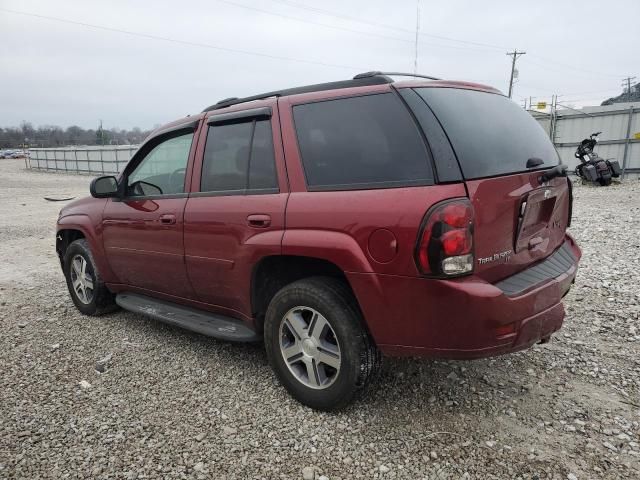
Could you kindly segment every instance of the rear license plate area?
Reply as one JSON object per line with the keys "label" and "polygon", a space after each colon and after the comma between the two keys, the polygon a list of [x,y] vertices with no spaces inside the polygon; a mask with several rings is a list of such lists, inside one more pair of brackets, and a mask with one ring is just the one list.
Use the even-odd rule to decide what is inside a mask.
{"label": "rear license plate area", "polygon": [[550,222],[555,208],[556,199],[556,195],[553,189],[546,188],[530,192],[523,202],[525,204],[521,211],[518,221],[517,235],[515,241],[514,249],[516,253],[525,249],[529,248],[530,241],[535,237],[543,234]]}

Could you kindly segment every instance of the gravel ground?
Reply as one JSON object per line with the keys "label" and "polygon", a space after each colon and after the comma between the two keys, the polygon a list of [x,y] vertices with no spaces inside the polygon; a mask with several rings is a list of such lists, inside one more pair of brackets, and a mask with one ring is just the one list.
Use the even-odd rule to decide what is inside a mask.
{"label": "gravel ground", "polygon": [[572,231],[585,251],[576,286],[566,298],[567,316],[563,330],[549,343],[518,354],[471,362],[387,359],[379,382],[367,397],[338,414],[317,413],[298,404],[278,385],[267,364],[262,347],[222,343],[123,312],[93,319],[81,316],[70,302],[54,251],[54,222],[61,204],[44,201],[43,196],[85,195],[89,177],[23,171],[23,162],[0,160],[0,363],[0,478],[220,478],[349,479],[354,478],[505,479],[615,479],[640,477],[640,288],[640,185],[636,180],[606,188],[577,187]]}

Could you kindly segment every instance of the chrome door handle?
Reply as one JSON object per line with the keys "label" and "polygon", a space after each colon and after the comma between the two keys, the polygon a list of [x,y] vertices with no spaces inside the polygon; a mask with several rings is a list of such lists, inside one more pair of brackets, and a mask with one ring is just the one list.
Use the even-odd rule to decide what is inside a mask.
{"label": "chrome door handle", "polygon": [[247,217],[247,222],[250,227],[257,228],[265,228],[271,225],[271,218],[269,215],[259,214],[252,214]]}
{"label": "chrome door handle", "polygon": [[160,223],[163,225],[172,225],[176,224],[176,216],[172,214],[164,214],[160,216]]}

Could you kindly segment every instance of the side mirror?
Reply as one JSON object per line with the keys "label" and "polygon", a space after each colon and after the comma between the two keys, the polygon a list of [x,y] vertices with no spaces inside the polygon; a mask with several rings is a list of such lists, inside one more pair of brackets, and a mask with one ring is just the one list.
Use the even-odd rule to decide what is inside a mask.
{"label": "side mirror", "polygon": [[93,197],[98,198],[103,198],[118,197],[118,185],[116,177],[112,176],[101,176],[93,179],[90,185],[90,192]]}

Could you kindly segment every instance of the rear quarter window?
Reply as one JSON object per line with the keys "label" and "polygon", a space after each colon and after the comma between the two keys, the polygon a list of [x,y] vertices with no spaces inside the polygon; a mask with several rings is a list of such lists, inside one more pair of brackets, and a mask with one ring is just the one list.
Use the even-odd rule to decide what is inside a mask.
{"label": "rear quarter window", "polygon": [[418,129],[409,112],[395,94],[389,93],[323,101],[295,106],[293,110],[294,121],[307,184],[309,190],[333,190],[379,188],[433,184],[433,175],[428,152]]}
{"label": "rear quarter window", "polygon": [[540,158],[544,163],[536,168],[548,168],[559,164],[559,156],[544,130],[533,117],[512,101],[503,95],[486,92],[453,88],[432,88],[415,88],[420,96],[432,110],[440,122],[450,140],[459,162],[465,179],[473,179],[528,171],[526,165],[528,158]]}

